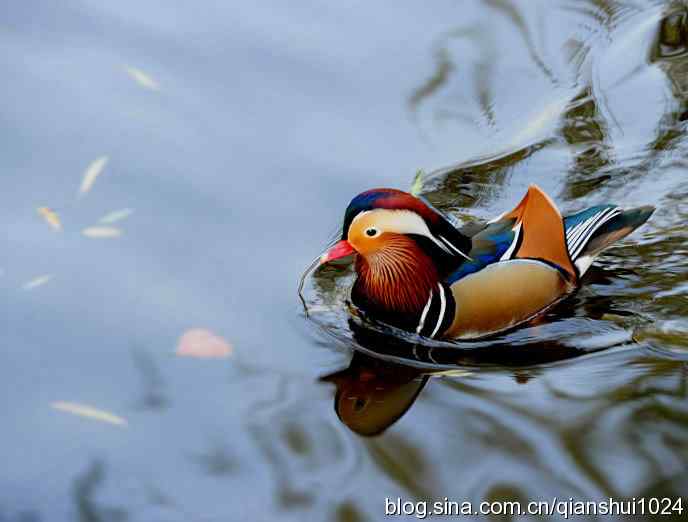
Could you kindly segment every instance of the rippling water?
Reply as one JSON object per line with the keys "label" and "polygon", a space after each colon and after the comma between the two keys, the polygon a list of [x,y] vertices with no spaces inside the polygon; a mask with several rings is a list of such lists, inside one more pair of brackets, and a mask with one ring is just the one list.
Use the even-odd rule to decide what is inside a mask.
{"label": "rippling water", "polygon": [[[385,498],[470,500],[684,496],[688,490],[688,328],[687,239],[688,5],[683,3],[579,1],[512,2],[501,0],[374,5],[186,3],[36,0],[8,5],[0,24],[4,78],[0,117],[5,145],[0,162],[0,216],[6,229],[0,275],[5,302],[1,460],[0,521],[58,520],[381,520]],[[309,320],[294,295],[298,274],[336,231],[350,197],[371,186],[410,187],[416,170],[424,170],[422,194],[465,226],[514,206],[531,182],[541,185],[569,213],[599,203],[658,206],[649,223],[606,253],[586,277],[586,286],[535,324],[476,347],[420,346],[360,326],[345,309],[350,267],[327,267],[308,280]],[[183,332],[205,327],[234,348],[228,359],[191,359],[173,355]],[[85,167],[103,155],[109,158],[87,194],[77,196]],[[50,406],[59,401],[88,405],[114,417],[74,415]],[[79,232],[94,225],[120,229],[120,237],[87,237]],[[55,232],[35,210],[50,206],[64,228]],[[115,224],[96,223],[105,215],[126,208],[134,212]]]}

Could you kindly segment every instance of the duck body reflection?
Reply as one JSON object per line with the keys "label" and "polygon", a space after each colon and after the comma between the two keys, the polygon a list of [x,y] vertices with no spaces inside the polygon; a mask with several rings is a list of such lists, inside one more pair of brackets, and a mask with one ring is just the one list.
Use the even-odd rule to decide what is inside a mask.
{"label": "duck body reflection", "polygon": [[460,348],[449,344],[432,346],[414,343],[398,336],[372,329],[352,319],[349,324],[354,335],[355,347],[347,367],[324,376],[319,379],[335,385],[334,408],[340,421],[355,433],[365,436],[378,436],[403,416],[412,406],[430,379],[440,377],[458,378],[487,369],[510,369],[516,382],[524,384],[539,373],[538,367],[580,356],[590,352],[554,342],[536,343],[528,347],[502,343],[490,343]]}
{"label": "duck body reflection", "polygon": [[427,382],[429,376],[419,369],[385,362],[355,351],[348,367],[341,370],[322,377],[321,381],[335,383],[334,408],[340,421],[357,434],[365,436],[379,435],[400,418],[413,404]]}

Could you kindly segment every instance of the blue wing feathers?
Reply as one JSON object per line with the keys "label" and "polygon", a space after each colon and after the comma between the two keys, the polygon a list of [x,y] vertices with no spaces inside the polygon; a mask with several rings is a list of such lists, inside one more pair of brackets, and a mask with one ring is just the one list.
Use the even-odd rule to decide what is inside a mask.
{"label": "blue wing feathers", "polygon": [[498,222],[488,225],[485,229],[473,236],[472,241],[472,248],[469,255],[472,259],[466,261],[454,272],[447,277],[447,282],[450,284],[491,264],[499,261],[502,256],[508,249],[514,238],[514,233],[512,229],[513,223],[513,219],[506,222]]}

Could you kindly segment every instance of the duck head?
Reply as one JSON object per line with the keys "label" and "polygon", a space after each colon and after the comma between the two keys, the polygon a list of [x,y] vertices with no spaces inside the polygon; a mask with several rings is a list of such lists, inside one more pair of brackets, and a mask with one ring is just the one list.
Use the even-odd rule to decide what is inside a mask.
{"label": "duck head", "polygon": [[420,370],[411,367],[387,363],[367,356],[355,351],[348,367],[334,373],[321,377],[320,381],[332,383],[336,386],[334,401],[334,409],[340,421],[353,431],[364,436],[375,436],[380,434],[399,419],[410,409],[428,380],[428,375],[423,374]]}
{"label": "duck head", "polygon": [[439,212],[424,201],[405,192],[393,189],[373,189],[360,194],[353,199],[345,212],[342,238],[321,257],[321,264],[352,255],[356,256],[355,269],[358,277],[352,291],[352,302],[373,317],[402,328],[414,330],[432,293],[448,274],[459,266],[468,256],[472,240],[462,234]]}

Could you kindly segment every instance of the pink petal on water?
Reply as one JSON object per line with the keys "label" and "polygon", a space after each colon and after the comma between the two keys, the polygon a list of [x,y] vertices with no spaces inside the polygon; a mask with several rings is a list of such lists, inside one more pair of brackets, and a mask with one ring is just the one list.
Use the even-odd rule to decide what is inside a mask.
{"label": "pink petal on water", "polygon": [[200,328],[194,328],[186,331],[179,340],[176,353],[178,356],[182,356],[202,358],[216,358],[227,357],[232,353],[233,349],[232,345],[209,330]]}

